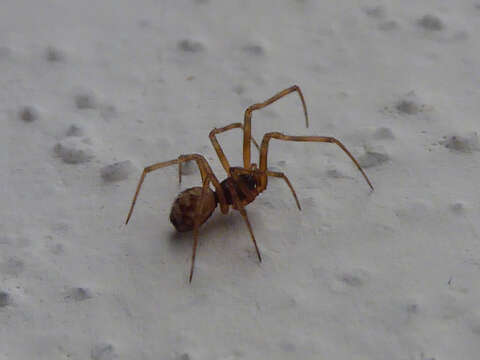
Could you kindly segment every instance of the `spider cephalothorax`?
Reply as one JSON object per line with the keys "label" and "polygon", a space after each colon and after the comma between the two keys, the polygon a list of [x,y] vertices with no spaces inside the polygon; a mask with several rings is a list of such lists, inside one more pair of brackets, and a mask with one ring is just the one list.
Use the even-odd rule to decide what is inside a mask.
{"label": "spider cephalothorax", "polygon": [[[209,136],[221,163],[227,174],[227,178],[220,183],[205,158],[198,154],[181,155],[176,159],[159,163],[146,167],[142,173],[126,220],[128,224],[139,192],[147,173],[170,165],[179,164],[179,182],[181,182],[181,166],[183,162],[195,160],[202,176],[202,186],[190,188],[181,192],[174,201],[170,214],[170,220],[178,232],[194,230],[194,238],[189,281],[191,282],[193,274],[199,227],[210,217],[219,203],[222,214],[227,214],[230,206],[241,214],[245,221],[248,228],[260,262],[261,256],[244,206],[254,201],[257,196],[267,188],[268,177],[282,178],[290,189],[299,209],[301,209],[297,196],[285,173],[268,170],[267,160],[269,143],[271,139],[301,142],[320,142],[333,143],[339,146],[355,164],[373,191],[373,186],[355,158],[340,141],[332,137],[318,136],[290,136],[275,131],[264,134],[260,148],[251,135],[251,120],[252,112],[265,107],[292,92],[297,92],[303,105],[306,123],[308,128],[308,116],[303,95],[299,87],[294,85],[278,93],[264,102],[255,104],[247,108],[244,115],[244,123],[234,123],[219,129],[214,129],[210,132]],[[243,129],[243,167],[231,167],[220,145],[216,139],[216,135],[237,128]],[[256,146],[260,153],[258,165],[251,163],[251,141]],[[215,190],[210,189],[211,184]]]}
{"label": "spider cephalothorax", "polygon": [[239,176],[242,182],[246,185],[248,189],[252,191],[256,189],[258,184],[257,181],[256,176],[252,174],[242,174]]}

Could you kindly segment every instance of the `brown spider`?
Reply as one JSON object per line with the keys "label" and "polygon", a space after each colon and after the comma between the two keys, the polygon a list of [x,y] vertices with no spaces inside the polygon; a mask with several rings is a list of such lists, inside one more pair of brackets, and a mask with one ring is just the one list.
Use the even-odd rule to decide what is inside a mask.
{"label": "brown spider", "polygon": [[[128,224],[142,184],[147,173],[171,165],[178,164],[179,183],[181,183],[181,163],[193,160],[196,161],[202,177],[203,186],[190,188],[181,192],[174,201],[170,213],[170,220],[178,232],[194,231],[194,238],[189,283],[192,279],[198,238],[198,229],[211,215],[219,203],[222,214],[227,214],[230,206],[239,211],[245,221],[256,249],[259,261],[262,260],[253,232],[246,213],[245,206],[254,201],[257,196],[267,188],[268,177],[275,177],[284,179],[291,191],[300,211],[301,209],[297,196],[290,182],[285,174],[268,170],[267,162],[268,146],[272,138],[286,141],[335,143],[350,157],[362,174],[373,191],[373,186],[357,161],[342,143],[333,137],[315,136],[291,136],[276,132],[265,133],[260,148],[251,135],[251,122],[252,112],[263,108],[292,92],[298,92],[303,106],[306,121],[306,125],[308,129],[308,117],[304,97],[299,87],[294,85],[278,93],[264,102],[252,105],[246,109],[244,116],[244,124],[234,123],[219,129],[215,128],[208,134],[222,165],[229,176],[220,183],[206,160],[202,155],[196,154],[181,155],[176,159],[154,164],[145,168],[141,176],[125,223]],[[216,135],[235,128],[241,128],[243,132],[243,167],[231,167],[220,145],[217,140]],[[260,153],[258,168],[255,163],[251,163],[251,144],[252,140]],[[212,183],[215,191],[209,187]]]}

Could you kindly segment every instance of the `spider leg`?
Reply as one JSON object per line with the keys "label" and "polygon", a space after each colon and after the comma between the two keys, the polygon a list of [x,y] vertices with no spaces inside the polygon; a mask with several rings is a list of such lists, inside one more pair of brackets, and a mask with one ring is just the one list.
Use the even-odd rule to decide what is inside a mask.
{"label": "spider leg", "polygon": [[292,185],[287,177],[284,173],[280,172],[266,171],[266,175],[279,178],[283,178],[290,189],[295,200],[298,208],[301,212],[301,207],[295,191]]}
{"label": "spider leg", "polygon": [[237,193],[234,186],[229,182],[227,182],[227,185],[230,193],[232,197],[233,203],[235,207],[240,213],[245,221],[249,231],[256,250],[259,261],[261,262],[262,260],[258,246],[250,223],[248,219],[247,213],[241,202]]}
{"label": "spider leg", "polygon": [[195,222],[194,229],[194,238],[192,254],[191,265],[190,273],[189,278],[189,283],[191,283],[193,275],[194,269],[194,265],[195,261],[196,251],[198,239],[198,231],[199,225],[196,223]]}
{"label": "spider leg", "polygon": [[208,174],[203,183],[202,190],[199,203],[198,203],[195,214],[194,227],[194,237],[192,253],[191,266],[189,280],[190,284],[193,276],[196,252],[198,241],[199,224],[198,220],[201,216],[205,200],[205,196],[206,190],[212,180],[212,174]]}
{"label": "spider leg", "polygon": [[176,164],[179,164],[186,161],[195,160],[199,168],[201,175],[203,181],[205,181],[207,175],[211,175],[213,183],[217,191],[219,197],[219,201],[222,207],[222,211],[223,213],[226,202],[223,192],[217,178],[216,178],[207,161],[202,155],[196,154],[190,154],[188,155],[181,155],[176,159],[171,160],[154,164],[150,166],[144,168],[138,183],[125,224],[128,224],[129,220],[131,216],[141,187],[147,174],[150,172],[157,170],[161,168]]}
{"label": "spider leg", "polygon": [[[307,142],[317,142],[334,143],[340,147],[348,156],[354,163],[362,174],[364,178],[370,187],[373,192],[373,186],[365,173],[361,167],[358,162],[343,144],[338,140],[332,137],[318,136],[290,136],[277,132],[271,132],[265,134],[263,138],[261,147],[260,156],[260,169],[263,171],[267,171],[267,162],[268,148],[269,142],[272,138],[286,141]],[[266,178],[260,186],[262,192],[266,187]]]}
{"label": "spider leg", "polygon": [[[245,129],[242,123],[233,123],[221,128],[215,128],[209,133],[209,137],[215,150],[220,161],[225,170],[229,176],[231,175],[230,170],[230,165],[223,150],[220,145],[215,135],[237,128]],[[252,136],[252,140],[258,150],[261,150],[258,144]]]}
{"label": "spider leg", "polygon": [[198,166],[201,173],[202,181],[204,180],[206,175],[213,172],[210,167],[207,161],[202,155],[198,154],[191,154],[189,155],[180,155],[177,160],[179,160],[178,163],[178,170],[179,184],[181,184],[182,174],[181,176],[182,164],[183,162],[187,162],[192,160],[196,161]]}
{"label": "spider leg", "polygon": [[243,207],[239,210],[246,223],[248,228],[253,242],[256,250],[259,261],[262,262],[262,260],[258,246],[254,235],[245,209]]}
{"label": "spider leg", "polygon": [[245,110],[244,119],[244,133],[243,150],[244,168],[250,168],[251,154],[251,122],[252,112],[263,108],[269,105],[283,97],[293,92],[297,91],[301,100],[305,116],[306,124],[307,129],[309,125],[307,110],[305,101],[301,90],[296,84],[290,87],[281,91],[272,97],[261,103],[254,104],[250,106]]}

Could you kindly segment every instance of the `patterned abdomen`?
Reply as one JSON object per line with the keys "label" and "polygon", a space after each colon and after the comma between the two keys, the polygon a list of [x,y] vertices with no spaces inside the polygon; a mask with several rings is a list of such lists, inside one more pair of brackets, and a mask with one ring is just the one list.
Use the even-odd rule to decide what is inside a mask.
{"label": "patterned abdomen", "polygon": [[[202,189],[201,187],[194,187],[185,190],[178,195],[172,206],[170,214],[170,220],[178,232],[185,232],[193,230],[194,226],[195,213],[200,200]],[[198,219],[198,224],[201,225],[209,218],[215,209],[217,204],[215,194],[209,187],[205,193],[205,198],[202,211]]]}

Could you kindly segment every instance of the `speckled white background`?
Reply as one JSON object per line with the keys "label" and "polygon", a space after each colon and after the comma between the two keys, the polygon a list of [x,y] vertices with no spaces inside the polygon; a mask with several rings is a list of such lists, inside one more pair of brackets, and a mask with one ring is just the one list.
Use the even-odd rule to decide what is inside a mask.
{"label": "speckled white background", "polygon": [[[0,319],[0,359],[182,359],[330,359],[411,360],[476,359],[480,351],[480,293],[479,204],[480,155],[478,142],[479,120],[480,2],[472,1],[236,1],[200,0],[152,1],[53,1],[2,0],[0,4]],[[269,164],[290,176],[304,210],[299,213],[286,185],[272,179],[266,192],[247,208],[264,261],[259,264],[244,223],[238,214],[223,216],[218,211],[201,230],[193,284],[187,282],[191,250],[191,234],[176,234],[168,219],[171,203],[179,191],[174,166],[148,175],[129,227],[122,227],[142,167],[195,151],[205,155],[220,179],[225,176],[207,136],[212,128],[243,120],[243,109],[295,83],[302,87],[312,121],[306,130],[298,97],[293,94],[254,115],[254,134],[258,141],[267,130],[294,135],[326,135],[339,137],[363,164],[375,187],[373,194],[340,148],[327,144],[271,143]],[[241,134],[235,131],[219,137],[232,164],[241,165]],[[198,185],[200,175],[189,166],[182,188]]]}

